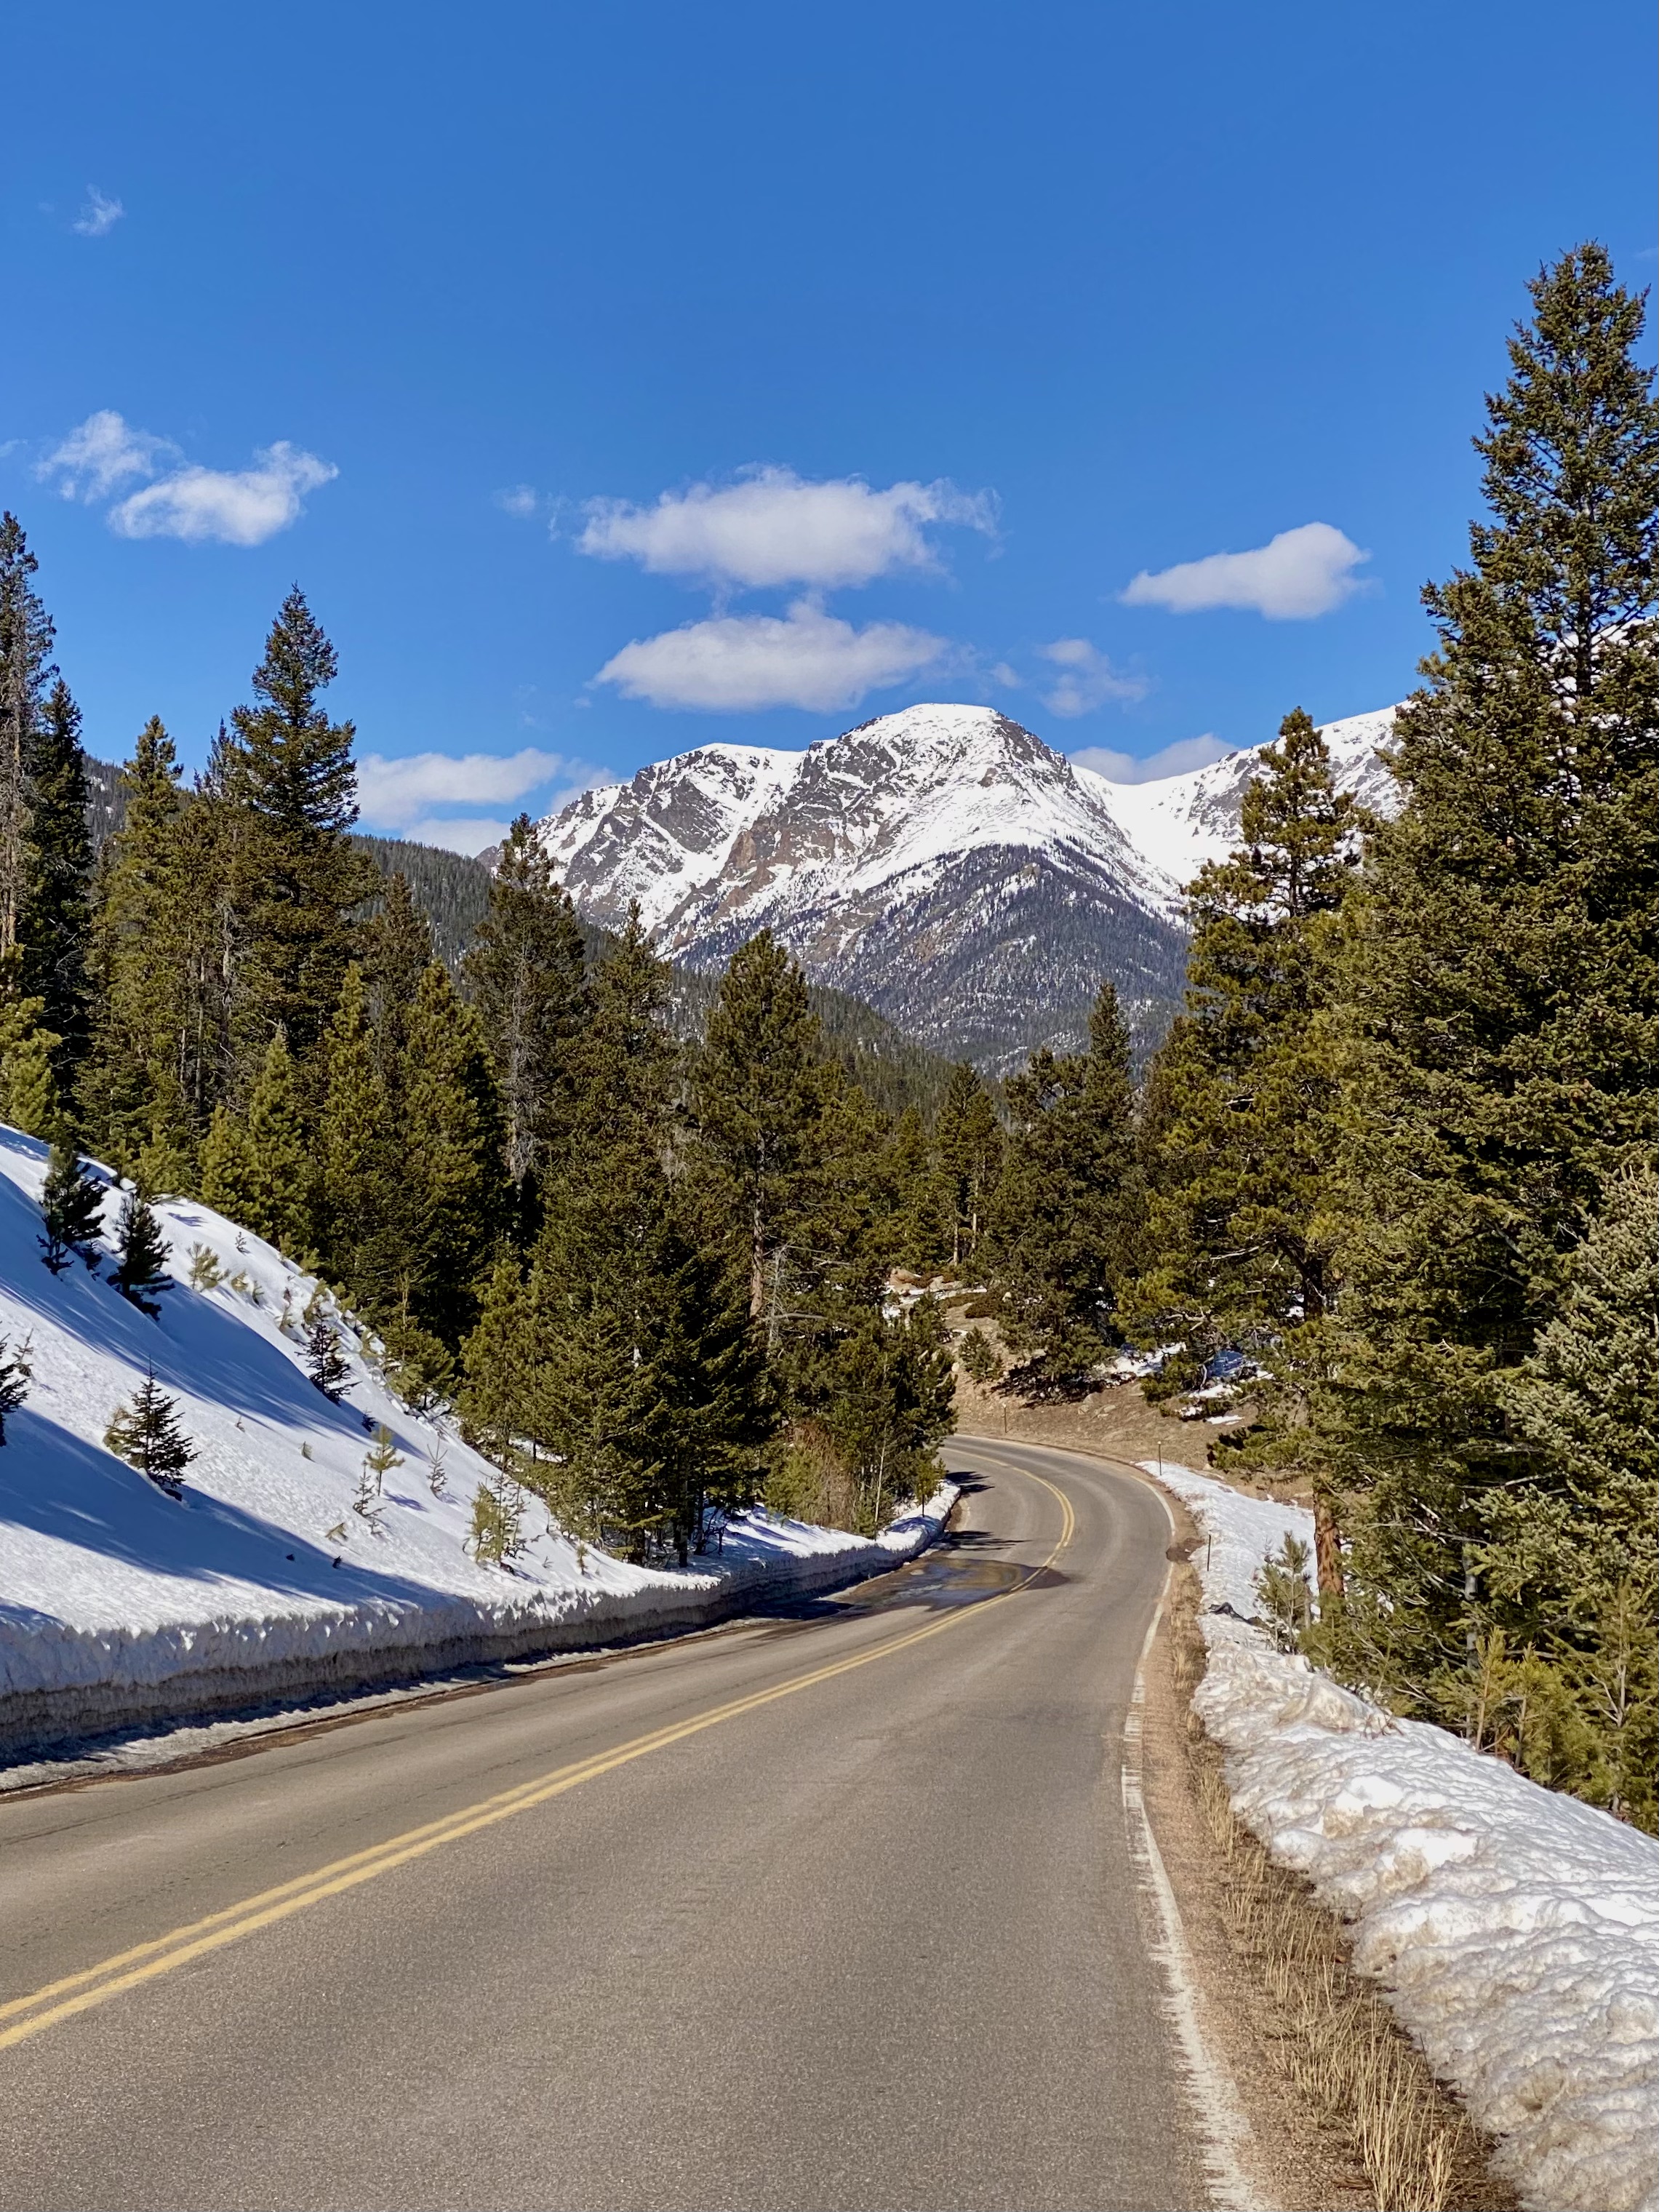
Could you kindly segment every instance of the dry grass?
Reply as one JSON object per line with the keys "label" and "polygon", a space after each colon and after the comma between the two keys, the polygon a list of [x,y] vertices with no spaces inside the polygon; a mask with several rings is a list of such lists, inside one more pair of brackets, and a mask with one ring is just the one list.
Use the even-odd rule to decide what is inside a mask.
{"label": "dry grass", "polygon": [[1367,2179],[1380,2212],[1498,2212],[1515,2201],[1489,2173],[1486,2142],[1451,2096],[1436,2081],[1421,2055],[1397,2025],[1376,1986],[1353,1972],[1340,1923],[1315,1900],[1306,1883],[1276,1864],[1232,1812],[1218,1754],[1188,1702],[1205,1665],[1202,1644],[1189,1612],[1177,1631],[1175,1651],[1176,1681],[1187,1714],[1197,1797],[1220,1860],[1222,1911],[1238,1964],[1265,1998],[1260,2026],[1263,2045],[1303,2106],[1343,2143]]}

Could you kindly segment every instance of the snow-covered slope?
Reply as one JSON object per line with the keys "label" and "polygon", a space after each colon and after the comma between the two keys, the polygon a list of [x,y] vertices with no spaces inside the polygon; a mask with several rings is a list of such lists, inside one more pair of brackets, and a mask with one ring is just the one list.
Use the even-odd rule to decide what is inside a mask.
{"label": "snow-covered slope", "polygon": [[[1098,777],[1115,817],[1147,863],[1178,885],[1186,885],[1206,863],[1224,858],[1237,842],[1243,799],[1248,785],[1259,770],[1259,748],[1237,750],[1201,769],[1136,785],[1115,784]],[[1390,813],[1396,803],[1396,786],[1377,752],[1389,740],[1396,709],[1392,708],[1333,722],[1322,729],[1338,781],[1375,812]]]}
{"label": "snow-covered slope", "polygon": [[[1182,988],[1182,885],[1236,840],[1243,793],[1257,764],[1255,751],[1239,751],[1203,770],[1141,786],[1120,786],[1069,760],[1020,725],[988,707],[929,704],[877,719],[799,753],[716,744],[643,769],[629,782],[585,793],[543,827],[546,845],[577,905],[588,918],[615,927],[635,900],[663,951],[696,966],[714,966],[760,927],[772,927],[817,980],[861,997],[924,1042],[996,1067],[1017,1062],[1038,1042],[1080,1042],[1089,1004],[1106,975],[1146,1030],[1156,1030]],[[1392,710],[1328,726],[1341,775],[1376,805],[1389,781],[1373,750],[1391,723]]]}
{"label": "snow-covered slope", "polygon": [[[371,1350],[339,1316],[351,1376],[337,1405],[311,1385],[297,1323],[316,1285],[271,1248],[198,1203],[158,1204],[173,1279],[152,1321],[78,1261],[57,1277],[45,1267],[37,1242],[45,1147],[0,1126],[0,1330],[13,1349],[27,1342],[34,1381],[26,1404],[7,1417],[0,1463],[0,1757],[25,1743],[295,1693],[327,1692],[440,1667],[585,1644],[714,1617],[755,1583],[816,1589],[886,1567],[936,1533],[944,1503],[874,1542],[757,1513],[732,1524],[718,1561],[686,1574],[650,1572],[567,1542],[537,1504],[526,1513],[526,1547],[508,1569],[480,1564],[465,1548],[475,1494],[494,1471],[441,1419],[413,1417],[378,1379]],[[101,1442],[112,1415],[153,1369],[198,1450],[176,1502],[111,1454]],[[404,1462],[386,1477],[378,1527],[353,1510],[371,1431],[384,1422]],[[210,1290],[189,1286],[193,1248],[211,1253],[225,1279]]]}
{"label": "snow-covered slope", "polygon": [[1272,1646],[1255,1626],[1255,1571],[1289,1533],[1312,1547],[1312,1516],[1295,1507],[1244,1498],[1206,1475],[1161,1462],[1158,1477],[1189,1506],[1212,1540],[1201,1558],[1208,1668],[1194,1701],[1210,1733],[1224,1747],[1235,1810],[1277,1857],[1303,1874],[1352,1925],[1355,1964],[1378,1978],[1439,2076],[1459,2089],[1475,2120],[1499,2138],[1499,2163],[1530,2212],[1654,2212],[1659,2189],[1659,1844],[1588,1805],[1545,1789],[1431,1725],[1394,1720]]}

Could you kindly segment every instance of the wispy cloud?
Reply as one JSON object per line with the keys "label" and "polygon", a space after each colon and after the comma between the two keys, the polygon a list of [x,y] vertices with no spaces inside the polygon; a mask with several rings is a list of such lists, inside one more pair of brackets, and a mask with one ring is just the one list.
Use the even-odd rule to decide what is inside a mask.
{"label": "wispy cloud", "polygon": [[939,661],[949,649],[945,640],[899,623],[872,623],[860,629],[825,612],[814,600],[803,599],[790,606],[786,616],[716,617],[629,644],[606,663],[594,679],[655,706],[712,711],[751,711],[781,706],[824,711],[854,707],[870,691],[896,684]]}
{"label": "wispy cloud", "polygon": [[110,525],[119,534],[132,538],[169,537],[196,543],[213,541],[246,547],[258,545],[289,526],[303,514],[303,495],[337,477],[337,467],[283,441],[256,452],[252,468],[233,471],[190,465],[125,499],[110,512]]}
{"label": "wispy cloud", "polygon": [[1152,754],[1139,758],[1105,747],[1086,747],[1074,751],[1069,756],[1075,763],[1091,769],[1115,784],[1140,784],[1200,769],[1222,758],[1235,749],[1224,744],[1211,733],[1176,741]]}
{"label": "wispy cloud", "polygon": [[132,538],[170,537],[193,543],[213,541],[245,547],[256,546],[294,523],[304,511],[304,495],[337,477],[335,465],[283,440],[256,452],[252,468],[226,471],[185,463],[177,445],[133,427],[114,410],[99,410],[72,431],[36,467],[41,480],[56,481],[63,495],[92,503],[109,498],[136,477],[153,480],[118,500],[107,511],[106,521],[118,534]]}
{"label": "wispy cloud", "polygon": [[596,558],[635,560],[652,573],[696,579],[718,587],[763,588],[800,584],[818,591],[862,584],[898,568],[936,569],[940,562],[927,526],[954,525],[994,535],[996,503],[989,494],[964,495],[947,483],[902,482],[878,490],[859,477],[808,482],[787,468],[756,466],[726,486],[697,483],[683,493],[665,492],[648,507],[611,500],[591,501],[578,550]]}
{"label": "wispy cloud", "polygon": [[1277,534],[1267,545],[1239,553],[1218,553],[1155,573],[1139,573],[1119,596],[1125,605],[1160,606],[1177,614],[1224,607],[1252,610],[1272,620],[1310,619],[1334,610],[1363,586],[1352,570],[1370,557],[1340,531],[1323,522],[1312,522]]}
{"label": "wispy cloud", "polygon": [[459,814],[447,810],[508,805],[538,793],[546,794],[537,811],[550,813],[583,790],[609,780],[605,771],[558,752],[528,747],[511,755],[421,753],[392,759],[371,752],[357,763],[358,798],[365,825],[471,854],[501,839],[508,825],[506,820]]}
{"label": "wispy cloud", "polygon": [[95,410],[36,466],[36,475],[47,482],[56,477],[63,497],[93,502],[106,497],[133,477],[152,477],[163,462],[179,459],[179,450],[167,441],[131,427],[115,410]]}
{"label": "wispy cloud", "polygon": [[534,516],[539,505],[538,495],[532,486],[522,483],[497,489],[493,495],[494,504],[504,513],[519,519],[527,519]]}
{"label": "wispy cloud", "polygon": [[87,189],[88,196],[81,213],[71,226],[76,234],[91,238],[102,238],[124,217],[125,210],[120,199],[105,195],[97,186],[89,185]]}
{"label": "wispy cloud", "polygon": [[1061,672],[1048,690],[1041,696],[1048,711],[1065,719],[1079,717],[1109,702],[1132,702],[1145,697],[1151,686],[1146,678],[1117,671],[1107,656],[1086,639],[1063,638],[1038,648],[1042,657]]}

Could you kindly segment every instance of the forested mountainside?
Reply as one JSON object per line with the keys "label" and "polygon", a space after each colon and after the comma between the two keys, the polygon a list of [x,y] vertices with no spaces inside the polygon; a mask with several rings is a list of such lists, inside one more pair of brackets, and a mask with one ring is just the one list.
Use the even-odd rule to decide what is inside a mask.
{"label": "forested mountainside", "polygon": [[[911,1105],[931,1115],[942,1098],[950,1077],[950,1061],[857,998],[823,985],[808,985],[808,998],[831,1053],[883,1111],[896,1115]],[[488,911],[492,871],[483,860],[419,843],[353,831],[350,842],[369,858],[384,878],[401,873],[431,927],[434,951],[452,970],[457,970]],[[675,1028],[684,1038],[702,1037],[718,989],[718,975],[678,962],[672,966],[669,1008]],[[121,826],[125,812],[118,765],[86,757],[88,824],[96,850]],[[597,923],[583,920],[580,927],[591,958],[598,959],[614,941],[613,933]],[[366,911],[374,913],[380,902],[370,901]]]}

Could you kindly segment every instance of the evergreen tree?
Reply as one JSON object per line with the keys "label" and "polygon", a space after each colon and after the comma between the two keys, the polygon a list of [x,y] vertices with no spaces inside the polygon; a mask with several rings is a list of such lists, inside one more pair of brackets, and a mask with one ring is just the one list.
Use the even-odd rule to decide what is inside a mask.
{"label": "evergreen tree", "polygon": [[54,1071],[54,1057],[63,1040],[44,1026],[44,1002],[38,997],[24,996],[21,988],[21,954],[16,947],[0,956],[0,1119],[33,1136],[52,1139],[58,1131],[63,1117]]}
{"label": "evergreen tree", "polygon": [[46,1266],[55,1274],[61,1273],[76,1252],[85,1257],[101,1229],[105,1187],[87,1171],[74,1146],[59,1139],[52,1144],[40,1200],[44,1233],[39,1237]]}
{"label": "evergreen tree", "polygon": [[1327,747],[1309,716],[1299,708],[1286,717],[1243,799],[1240,848],[1202,870],[1188,893],[1192,923],[1186,1010],[1160,1050],[1142,1122],[1149,1184],[1151,1267],[1135,1287],[1128,1316],[1147,1343],[1182,1342],[1185,1352],[1167,1361],[1152,1394],[1164,1395],[1202,1382],[1207,1362],[1224,1348],[1247,1352],[1269,1372],[1256,1393],[1263,1416],[1248,1438],[1248,1453],[1280,1467],[1302,1464],[1315,1483],[1322,1586],[1328,1599],[1342,1578],[1331,1479],[1310,1425],[1310,1401],[1322,1370],[1325,1322],[1337,1293],[1328,1179],[1336,1142],[1337,1074],[1327,1026],[1343,902],[1354,877],[1365,819],[1351,794],[1335,790]]}
{"label": "evergreen tree", "polygon": [[389,1085],[394,1084],[400,1058],[406,1044],[409,1021],[422,977],[435,957],[430,921],[414,899],[408,878],[395,872],[384,882],[381,903],[362,932],[362,963],[369,1013],[380,1054],[382,1075]]}
{"label": "evergreen tree", "polygon": [[1510,341],[1510,381],[1488,404],[1484,488],[1491,520],[1471,531],[1472,565],[1425,596],[1441,641],[1397,726],[1395,763],[1407,803],[1376,835],[1339,1010],[1347,1060],[1339,1356],[1327,1398],[1326,1433],[1359,1496],[1337,1657],[1343,1668],[1412,1707],[1477,1729],[1481,1656],[1498,1637],[1530,1649],[1545,1619],[1570,1611],[1567,1590],[1528,1587],[1521,1557],[1559,1482],[1510,1410],[1528,1361],[1563,1310],[1577,1249],[1623,1166],[1651,1145],[1655,1047],[1654,843],[1659,817],[1659,659],[1654,573],[1659,529],[1659,406],[1637,356],[1643,304],[1615,284],[1605,251],[1592,244],[1571,252],[1533,283],[1534,318]]}
{"label": "evergreen tree", "polygon": [[573,1046],[587,1015],[584,942],[568,896],[556,883],[530,817],[522,814],[514,821],[492,878],[489,909],[466,957],[463,975],[489,1041],[501,1097],[507,1174],[534,1211],[534,1182],[568,1139],[572,1111]]}
{"label": "evergreen tree", "polygon": [[885,1165],[891,1192],[892,1215],[888,1232],[891,1256],[902,1265],[929,1274],[950,1256],[952,1242],[941,1184],[921,1111],[913,1104],[903,1110],[894,1132]]}
{"label": "evergreen tree", "polygon": [[174,1499],[182,1495],[184,1469],[198,1454],[179,1425],[178,1404],[158,1387],[153,1366],[129,1404],[122,1404],[112,1416],[104,1438],[107,1448]]}
{"label": "evergreen tree", "polygon": [[729,1225],[734,1261],[746,1284],[750,1315],[768,1318],[768,1338],[775,1344],[784,1265],[793,1237],[817,1201],[825,1092],[821,1036],[799,965],[765,929],[732,955],[708,1019],[706,1037],[693,1065],[692,1115],[713,1218]]}
{"label": "evergreen tree", "polygon": [[374,1493],[377,1498],[383,1494],[385,1477],[405,1463],[404,1456],[396,1451],[394,1437],[389,1428],[381,1423],[375,1430],[373,1443],[363,1461],[363,1475],[373,1482]]}
{"label": "evergreen tree", "polygon": [[997,1182],[1001,1163],[1002,1133],[989,1091],[970,1062],[955,1063],[938,1114],[934,1139],[950,1224],[952,1266],[971,1263],[977,1251],[986,1208]]}
{"label": "evergreen tree", "polygon": [[106,850],[99,876],[92,947],[99,1003],[93,1054],[80,1083],[82,1111],[103,1154],[131,1168],[144,1144],[164,1133],[184,1143],[192,1135],[179,1075],[183,1028],[178,939],[181,918],[191,909],[192,890],[179,868],[179,824],[183,803],[175,748],[162,723],[153,716],[138,736],[132,759],[121,771],[124,823]]}
{"label": "evergreen tree", "polygon": [[332,1401],[337,1401],[351,1378],[351,1366],[340,1351],[338,1334],[326,1316],[319,1312],[308,1323],[305,1340],[307,1374],[314,1387]]}
{"label": "evergreen tree", "polygon": [[31,871],[29,839],[33,819],[34,765],[48,686],[57,672],[50,659],[54,629],[31,582],[39,565],[14,514],[0,514],[0,954],[9,953],[24,939]]}
{"label": "evergreen tree", "polygon": [[201,1151],[199,1187],[202,1201],[241,1227],[250,1225],[261,1206],[261,1170],[252,1142],[243,1123],[222,1104],[216,1108]]}
{"label": "evergreen tree", "polygon": [[5,1338],[0,1336],[0,1447],[6,1443],[5,1424],[7,1416],[19,1409],[27,1399],[33,1377],[28,1340],[13,1352]]}
{"label": "evergreen tree", "polygon": [[400,1178],[408,1202],[408,1237],[402,1264],[398,1309],[454,1350],[473,1325],[484,1272],[507,1215],[500,1100],[481,1024],[475,1010],[460,1000],[445,968],[434,961],[422,975],[410,1014],[403,1066]]}
{"label": "evergreen tree", "polygon": [[168,1246],[153,1209],[138,1188],[125,1190],[117,1229],[117,1261],[110,1279],[123,1296],[153,1319],[161,1312],[155,1297],[172,1286],[172,1278],[166,1267]]}
{"label": "evergreen tree", "polygon": [[402,1248],[398,1231],[401,1218],[399,1150],[375,1039],[368,1023],[362,971],[354,963],[349,969],[325,1042],[325,1102],[316,1139],[319,1238],[334,1279],[346,1286],[353,1304],[368,1314],[384,1314],[393,1304]]}
{"label": "evergreen tree", "polygon": [[60,1038],[57,1065],[60,1079],[67,1079],[85,1054],[89,1036],[88,964],[90,927],[88,892],[92,867],[85,759],[80,739],[81,715],[61,677],[46,693],[37,721],[33,751],[26,886],[19,940],[23,949],[22,989],[43,1002],[43,1025]]}
{"label": "evergreen tree", "polygon": [[459,1401],[466,1439],[501,1467],[509,1467],[520,1440],[531,1437],[531,1402],[536,1358],[536,1319],[527,1297],[521,1265],[511,1250],[499,1254],[481,1300],[478,1321],[463,1345],[464,1384]]}
{"label": "evergreen tree", "polygon": [[1060,1058],[1044,1047],[1032,1055],[1027,1071],[1006,1085],[1013,1127],[1005,1148],[1003,1171],[993,1206],[987,1243],[994,1274],[1005,1291],[1004,1333],[1012,1349],[1024,1356],[1019,1376],[1026,1389],[1076,1390],[1118,1338],[1115,1316],[1120,1298],[1136,1262],[1142,1227],[1143,1190],[1134,1141],[1128,1036],[1111,985],[1104,984],[1091,1014],[1090,1052]]}
{"label": "evergreen tree", "polygon": [[249,1102],[246,1127],[252,1166],[252,1209],[243,1224],[293,1257],[305,1254],[311,1242],[313,1169],[295,1066],[285,1035],[279,1030],[268,1047]]}
{"label": "evergreen tree", "polygon": [[305,1069],[330,1018],[355,949],[353,910],[377,888],[373,869],[350,843],[349,832],[357,817],[352,726],[331,721],[320,697],[337,674],[337,657],[296,586],[283,602],[252,681],[256,705],[238,708],[232,718],[240,753],[237,794],[250,816],[250,833],[236,858],[236,899],[246,931],[246,985],[253,1018],[264,1039],[282,1029],[297,1063]]}

